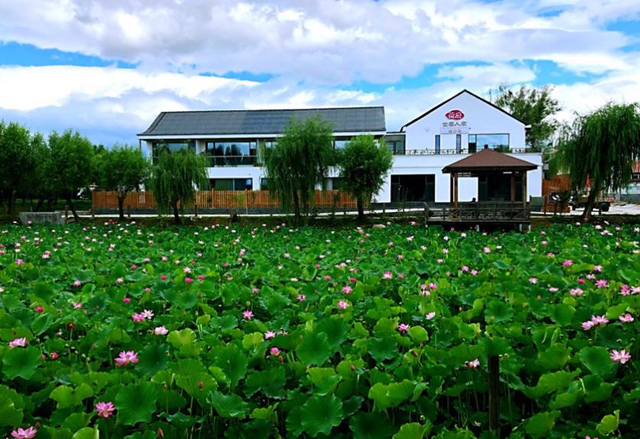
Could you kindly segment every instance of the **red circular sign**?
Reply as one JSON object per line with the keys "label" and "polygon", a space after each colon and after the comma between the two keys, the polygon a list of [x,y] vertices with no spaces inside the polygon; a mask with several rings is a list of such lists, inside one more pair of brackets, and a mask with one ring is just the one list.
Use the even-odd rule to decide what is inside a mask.
{"label": "red circular sign", "polygon": [[459,120],[463,119],[465,115],[464,114],[462,111],[458,110],[451,110],[451,111],[445,114],[445,116],[447,119],[454,120]]}

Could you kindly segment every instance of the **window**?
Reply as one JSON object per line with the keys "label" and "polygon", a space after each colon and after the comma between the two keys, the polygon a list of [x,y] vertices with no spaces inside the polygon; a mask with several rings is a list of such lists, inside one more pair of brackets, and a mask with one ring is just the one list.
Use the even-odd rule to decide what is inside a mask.
{"label": "window", "polygon": [[250,165],[254,165],[256,161],[257,151],[257,141],[210,141],[206,143],[206,154],[210,156],[212,161],[212,166],[227,166]]}
{"label": "window", "polygon": [[263,178],[260,179],[260,190],[268,190],[268,179],[263,177]]}
{"label": "window", "polygon": [[435,202],[435,175],[431,174],[422,175],[391,175],[391,201],[394,202]]}
{"label": "window", "polygon": [[161,152],[166,151],[172,153],[179,150],[184,149],[191,148],[195,150],[195,141],[191,140],[174,140],[167,142],[154,142],[153,147],[153,156],[154,163],[158,156]]}
{"label": "window", "polygon": [[486,147],[491,149],[503,152],[509,151],[509,134],[469,134],[469,152],[473,153],[483,149]]}
{"label": "window", "polygon": [[440,154],[441,148],[441,137],[440,135],[436,135],[435,138],[435,154]]}
{"label": "window", "polygon": [[344,140],[334,140],[334,147],[337,149],[343,149],[350,140],[346,140],[342,139]]}
{"label": "window", "polygon": [[456,153],[459,154],[461,153],[462,147],[462,135],[460,134],[456,134]]}
{"label": "window", "polygon": [[210,179],[210,187],[215,190],[228,191],[237,191],[252,190],[253,182],[252,178],[240,179]]}
{"label": "window", "polygon": [[395,155],[404,155],[405,153],[405,145],[404,141],[400,140],[387,140],[386,143],[388,149]]}

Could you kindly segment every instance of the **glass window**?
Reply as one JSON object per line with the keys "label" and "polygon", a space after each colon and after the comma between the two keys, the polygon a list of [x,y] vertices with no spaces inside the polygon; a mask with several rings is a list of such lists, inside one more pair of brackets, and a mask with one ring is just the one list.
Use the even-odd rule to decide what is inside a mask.
{"label": "glass window", "polygon": [[441,137],[440,135],[436,135],[435,138],[435,154],[440,154],[441,148]]}
{"label": "glass window", "polygon": [[260,190],[268,190],[268,179],[266,178],[261,178],[260,183]]}
{"label": "glass window", "polygon": [[210,179],[210,187],[215,190],[228,191],[237,191],[252,190],[253,183],[251,178],[246,179],[243,178],[239,179]]}
{"label": "glass window", "polygon": [[462,136],[461,134],[457,134],[456,137],[456,153],[461,153],[462,140]]}
{"label": "glass window", "polygon": [[166,151],[171,153],[182,149],[191,148],[195,150],[195,140],[173,140],[168,142],[155,142],[153,145],[153,159],[155,160],[161,152]]}
{"label": "glass window", "polygon": [[210,155],[219,156],[232,157],[251,156],[255,156],[257,151],[257,142],[253,141],[223,141],[219,142],[207,142],[207,151]]}
{"label": "glass window", "polygon": [[334,140],[334,147],[337,149],[341,149],[345,147],[346,145],[350,140]]}
{"label": "glass window", "polygon": [[487,148],[500,151],[509,151],[510,146],[509,141],[509,134],[469,134],[469,152],[474,152]]}
{"label": "glass window", "polygon": [[405,145],[404,141],[400,140],[388,140],[390,141],[386,141],[387,148],[395,155],[401,155],[405,154]]}

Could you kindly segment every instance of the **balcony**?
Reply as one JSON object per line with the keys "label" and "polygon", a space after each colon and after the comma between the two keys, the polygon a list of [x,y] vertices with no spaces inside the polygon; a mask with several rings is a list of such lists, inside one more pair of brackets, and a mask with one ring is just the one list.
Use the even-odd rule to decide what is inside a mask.
{"label": "balcony", "polygon": [[[411,149],[413,150],[395,151],[392,153],[395,155],[419,156],[442,155],[459,155],[472,154],[480,151],[479,150],[459,149],[442,149],[438,150],[434,149]],[[539,150],[532,148],[512,148],[508,149],[500,149],[495,151],[513,154],[534,153],[540,153]]]}
{"label": "balcony", "polygon": [[208,155],[207,158],[209,162],[209,167],[227,167],[250,166],[258,166],[257,155]]}

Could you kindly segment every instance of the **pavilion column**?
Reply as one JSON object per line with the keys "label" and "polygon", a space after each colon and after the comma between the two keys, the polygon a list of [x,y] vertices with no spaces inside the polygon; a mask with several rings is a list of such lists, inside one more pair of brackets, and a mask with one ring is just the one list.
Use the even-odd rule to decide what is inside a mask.
{"label": "pavilion column", "polygon": [[454,189],[455,187],[454,194],[454,207],[458,208],[458,196],[459,198],[458,189],[458,181],[459,183],[458,177],[458,173],[454,173]]}
{"label": "pavilion column", "polygon": [[455,189],[454,178],[455,173],[452,172],[450,175],[450,204],[452,204],[453,206],[454,200],[454,193]]}
{"label": "pavilion column", "polygon": [[511,191],[510,189],[511,198],[510,200],[512,203],[515,202],[516,196],[516,180],[515,182],[516,173],[514,170],[511,174],[511,180],[510,178],[511,186]]}
{"label": "pavilion column", "polygon": [[522,174],[522,197],[523,207],[526,207],[527,203],[527,171],[523,171]]}

